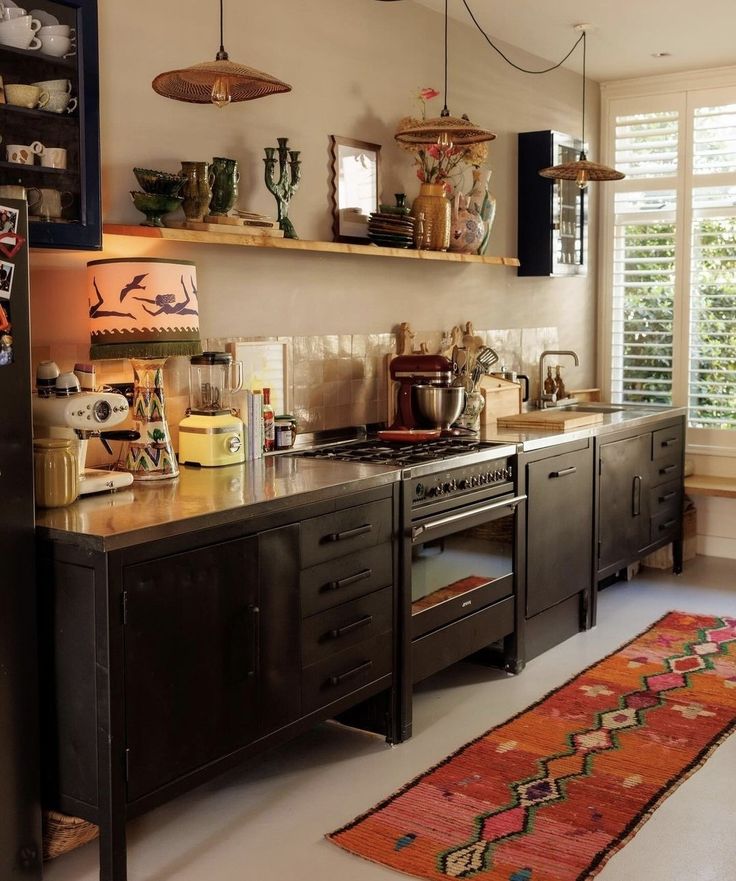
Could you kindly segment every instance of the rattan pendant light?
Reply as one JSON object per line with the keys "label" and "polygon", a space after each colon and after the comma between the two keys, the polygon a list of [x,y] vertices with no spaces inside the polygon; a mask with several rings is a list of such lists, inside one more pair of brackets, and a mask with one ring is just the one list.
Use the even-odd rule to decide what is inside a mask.
{"label": "rattan pendant light", "polygon": [[586,78],[586,30],[590,25],[581,24],[575,26],[575,30],[582,31],[583,55],[582,80],[582,121],[581,142],[583,147],[578,160],[546,168],[539,171],[540,176],[551,179],[576,181],[581,189],[585,188],[590,181],[606,181],[623,179],[625,174],[613,168],[597,163],[588,160],[585,151],[585,100]]}
{"label": "rattan pendant light", "polygon": [[448,0],[445,0],[444,19],[444,106],[440,116],[422,120],[418,125],[403,129],[395,134],[395,139],[400,142],[410,144],[430,144],[437,143],[446,148],[456,145],[468,145],[490,141],[496,138],[496,134],[474,125],[467,117],[458,118],[450,115],[447,104],[448,80]]}
{"label": "rattan pendant light", "polygon": [[212,103],[219,107],[224,107],[231,103],[251,100],[274,94],[292,91],[291,86],[265,73],[250,67],[232,62],[224,48],[223,25],[223,0],[220,0],[220,47],[214,61],[197,64],[183,69],[164,72],[155,77],[152,83],[153,90],[165,97],[189,103],[206,104]]}

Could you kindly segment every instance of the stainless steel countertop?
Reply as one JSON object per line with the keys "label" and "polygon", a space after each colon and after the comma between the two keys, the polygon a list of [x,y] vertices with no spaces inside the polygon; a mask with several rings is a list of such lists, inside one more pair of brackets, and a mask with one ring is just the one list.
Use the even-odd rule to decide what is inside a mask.
{"label": "stainless steel countertop", "polygon": [[[279,455],[224,468],[203,469],[182,467],[179,479],[136,483],[126,489],[82,498],[69,507],[39,510],[36,522],[39,535],[95,550],[116,550],[146,542],[225,524],[396,482],[401,478],[401,470],[394,466],[307,458]],[[686,414],[686,408],[657,409],[641,407],[628,407],[620,412],[603,414],[603,422],[570,431],[499,431],[491,425],[481,432],[482,439],[515,445],[520,452],[529,452],[618,430],[644,428],[657,421]]]}
{"label": "stainless steel countertop", "polygon": [[291,456],[273,456],[237,465],[206,469],[182,467],[177,479],[134,483],[131,487],[115,492],[83,497],[68,507],[38,510],[36,522],[38,535],[94,550],[109,551],[229,523],[392,483],[399,480],[401,472],[394,466],[299,458]]}
{"label": "stainless steel countertop", "polygon": [[687,408],[670,408],[664,409],[626,405],[619,405],[623,407],[621,412],[603,413],[603,422],[565,431],[555,430],[536,430],[524,431],[498,428],[492,425],[486,426],[480,434],[483,440],[517,444],[520,452],[530,452],[570,442],[620,430],[646,428],[651,424],[663,419],[679,417],[687,414]]}

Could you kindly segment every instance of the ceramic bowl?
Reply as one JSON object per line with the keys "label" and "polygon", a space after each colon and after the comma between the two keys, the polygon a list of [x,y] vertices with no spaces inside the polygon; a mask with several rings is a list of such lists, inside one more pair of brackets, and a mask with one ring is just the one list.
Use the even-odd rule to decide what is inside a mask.
{"label": "ceramic bowl", "polygon": [[169,196],[178,196],[184,184],[185,179],[179,175],[156,170],[139,168],[133,169],[136,178],[143,191],[147,193],[164,195]]}
{"label": "ceramic bowl", "polygon": [[166,194],[131,191],[132,200],[136,208],[146,216],[146,222],[141,225],[162,227],[163,223],[161,218],[165,215],[174,211],[183,203],[183,197],[173,196]]}

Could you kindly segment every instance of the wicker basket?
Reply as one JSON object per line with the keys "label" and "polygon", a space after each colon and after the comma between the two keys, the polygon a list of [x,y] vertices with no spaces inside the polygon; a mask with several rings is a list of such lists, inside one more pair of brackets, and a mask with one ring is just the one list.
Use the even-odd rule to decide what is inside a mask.
{"label": "wicker basket", "polygon": [[98,826],[88,821],[66,815],[56,811],[43,809],[43,860],[50,860],[74,849],[95,839],[99,834]]}

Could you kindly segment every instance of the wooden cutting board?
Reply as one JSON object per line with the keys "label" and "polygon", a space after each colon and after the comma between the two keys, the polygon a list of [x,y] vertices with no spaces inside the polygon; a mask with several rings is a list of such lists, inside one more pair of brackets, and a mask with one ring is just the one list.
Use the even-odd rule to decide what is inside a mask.
{"label": "wooden cutting board", "polygon": [[603,422],[603,413],[589,413],[559,410],[551,408],[546,410],[541,410],[498,418],[497,423],[499,427],[516,429],[549,430],[563,431],[587,426]]}

